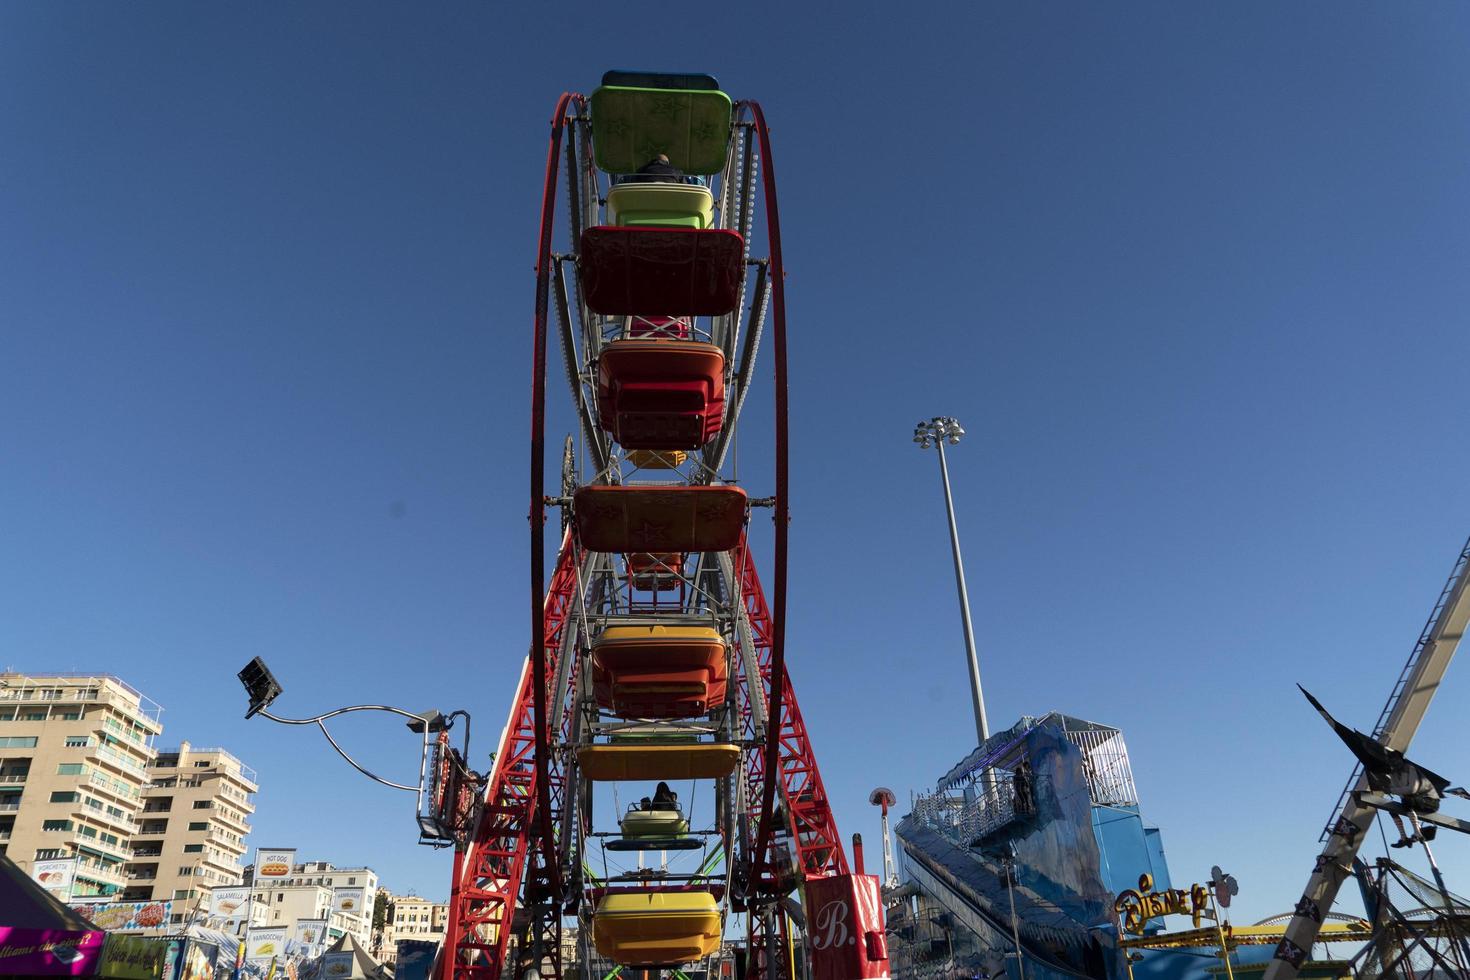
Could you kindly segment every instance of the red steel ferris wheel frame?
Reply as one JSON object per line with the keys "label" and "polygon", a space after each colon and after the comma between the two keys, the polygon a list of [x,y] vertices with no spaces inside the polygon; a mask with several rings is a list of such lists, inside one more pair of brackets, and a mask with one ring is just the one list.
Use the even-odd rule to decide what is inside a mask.
{"label": "red steel ferris wheel frame", "polygon": [[[555,571],[545,593],[545,449],[548,312],[555,257],[552,246],[563,137],[576,119],[585,117],[588,101],[578,93],[564,93],[557,102],[551,122],[537,251],[532,384],[529,509],[531,647],[475,829],[456,857],[449,919],[440,976],[444,980],[501,980],[517,905],[523,895],[561,910],[565,885],[554,831],[564,791],[552,744],[560,727],[550,719],[549,685],[577,589],[581,552],[572,536],[565,538]],[[784,624],[786,607],[788,536],[788,386],[784,278],[775,179],[767,126],[759,104],[741,101],[734,110],[748,112],[764,165],[762,176],[770,270],[774,381],[775,464],[773,586],[769,607],[745,539],[734,554],[737,582],[754,637],[770,736],[747,770],[748,785],[761,793],[749,878],[753,895],[775,898],[782,886],[769,868],[776,816],[777,773],[788,804],[787,818],[801,872],[806,879],[847,873],[848,865],[785,664]],[[559,949],[554,942],[545,952],[554,973],[560,976]]]}

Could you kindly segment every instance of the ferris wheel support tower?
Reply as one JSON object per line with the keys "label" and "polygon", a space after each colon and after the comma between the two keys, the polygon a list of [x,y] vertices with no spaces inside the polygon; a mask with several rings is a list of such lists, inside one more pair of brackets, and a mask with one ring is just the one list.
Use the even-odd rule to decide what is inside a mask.
{"label": "ferris wheel support tower", "polygon": [[[1385,747],[1404,753],[1420,725],[1456,651],[1470,617],[1470,541],[1467,541],[1399,678],[1372,734]],[[1317,938],[1323,920],[1332,907],[1376,811],[1362,804],[1356,794],[1369,789],[1361,766],[1356,768],[1341,796],[1334,817],[1322,833],[1323,848],[1272,961],[1268,964],[1263,980],[1294,980]]]}

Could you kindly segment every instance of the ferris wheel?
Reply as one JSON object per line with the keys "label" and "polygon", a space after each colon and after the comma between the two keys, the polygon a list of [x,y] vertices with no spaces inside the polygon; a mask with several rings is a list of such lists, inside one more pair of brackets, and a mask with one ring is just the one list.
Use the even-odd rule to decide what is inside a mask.
{"label": "ferris wheel", "polygon": [[[882,978],[889,972],[877,878],[850,869],[786,667],[788,478],[786,322],[779,216],[769,133],[759,104],[731,101],[711,75],[612,71],[590,97],[562,94],[552,115],[536,262],[529,504],[529,652],[483,795],[458,787],[440,793],[447,824],[459,827],[441,978],[471,980],[579,975],[598,980],[626,970],[681,971],[712,966],[736,938],[740,954],[730,971],[752,978]],[[552,334],[556,334],[578,436],[560,457],[561,483],[552,494],[546,485],[547,371]],[[733,463],[742,408],[762,397],[756,374],[762,355],[772,361],[771,431],[746,433],[739,446],[763,486],[742,486]],[[754,513],[773,518],[769,601],[746,533]],[[559,524],[563,533],[548,583],[548,537]],[[563,925],[577,923],[577,948],[563,953]]]}

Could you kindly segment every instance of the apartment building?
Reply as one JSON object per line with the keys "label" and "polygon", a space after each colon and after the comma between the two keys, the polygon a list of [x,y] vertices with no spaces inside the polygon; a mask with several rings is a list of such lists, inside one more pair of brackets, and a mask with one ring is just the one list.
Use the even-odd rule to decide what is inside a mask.
{"label": "apartment building", "polygon": [[[253,867],[247,868],[248,880],[260,895],[262,891],[279,892],[294,886],[317,886],[326,888],[334,893],[332,909],[341,916],[342,927],[365,948],[372,948],[372,914],[374,899],[379,889],[379,879],[376,872],[366,867],[338,868],[328,862],[306,862],[294,865],[290,877],[268,882],[254,880]],[[349,908],[343,908],[343,889],[350,895],[352,889],[362,889],[362,895],[353,895]]]}
{"label": "apartment building", "polygon": [[207,908],[209,893],[216,887],[241,884],[244,870],[241,860],[258,787],[256,773],[224,748],[196,748],[184,740],[177,749],[161,749],[148,766],[149,782],[142,791],[142,803],[126,869],[128,884],[122,899],[129,901],[176,901],[173,923],[183,923],[194,908]]}
{"label": "apartment building", "polygon": [[447,903],[435,903],[427,899],[411,895],[391,896],[387,922],[385,926],[381,960],[388,964],[396,960],[396,945],[399,941],[410,940],[442,942],[445,935],[449,907]]}
{"label": "apartment building", "polygon": [[[299,921],[327,921],[326,942],[334,941],[355,927],[357,916],[336,909],[333,888],[312,884],[290,884],[259,881],[252,886],[252,923],[259,927],[288,927],[288,939],[299,942],[307,942],[300,932]],[[319,936],[314,942],[322,943]]]}
{"label": "apartment building", "polygon": [[155,750],[152,744],[161,731],[162,708],[116,676],[75,673],[6,673],[0,673],[0,850],[29,873],[37,860],[77,859],[73,898],[116,897],[126,888],[125,868]]}

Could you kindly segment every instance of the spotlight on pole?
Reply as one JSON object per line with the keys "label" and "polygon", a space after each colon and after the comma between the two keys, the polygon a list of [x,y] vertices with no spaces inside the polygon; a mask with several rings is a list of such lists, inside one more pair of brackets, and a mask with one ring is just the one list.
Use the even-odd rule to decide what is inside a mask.
{"label": "spotlight on pole", "polygon": [[249,700],[249,706],[245,718],[248,719],[266,708],[282,693],[283,689],[260,657],[255,657],[237,675],[245,689]]}

